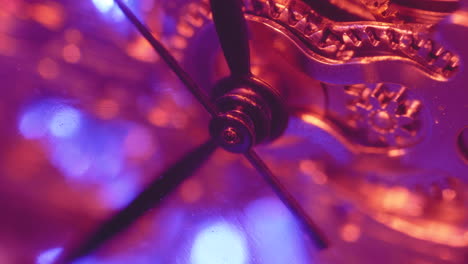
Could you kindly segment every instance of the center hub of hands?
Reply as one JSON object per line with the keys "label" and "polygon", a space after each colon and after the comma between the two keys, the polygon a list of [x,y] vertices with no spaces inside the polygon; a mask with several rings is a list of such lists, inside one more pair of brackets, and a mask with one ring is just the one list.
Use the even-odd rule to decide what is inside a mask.
{"label": "center hub of hands", "polygon": [[284,105],[277,92],[270,87],[265,83],[252,77],[239,80],[234,80],[230,78],[221,80],[213,89],[212,96],[218,110],[218,115],[211,120],[210,125],[210,135],[217,140],[218,144],[226,150],[235,153],[245,153],[252,147],[257,144],[271,141],[282,134],[287,124],[287,114]]}

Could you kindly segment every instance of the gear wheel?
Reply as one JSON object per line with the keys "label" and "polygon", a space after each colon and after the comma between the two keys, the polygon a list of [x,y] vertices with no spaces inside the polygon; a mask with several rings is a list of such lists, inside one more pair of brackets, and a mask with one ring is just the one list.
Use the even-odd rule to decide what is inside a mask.
{"label": "gear wheel", "polygon": [[422,121],[420,115],[422,108],[422,101],[409,97],[409,90],[405,87],[400,85],[380,83],[375,85],[366,85],[360,84],[345,87],[345,91],[351,98],[347,106],[352,113],[352,119],[349,123],[359,129],[363,130],[366,134],[369,141],[376,144],[392,147],[406,147],[419,141],[421,137],[421,133]]}

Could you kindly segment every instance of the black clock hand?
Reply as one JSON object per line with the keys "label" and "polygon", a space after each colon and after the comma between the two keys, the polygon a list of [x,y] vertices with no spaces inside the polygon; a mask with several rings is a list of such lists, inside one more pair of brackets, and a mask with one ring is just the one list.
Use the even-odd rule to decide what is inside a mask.
{"label": "black clock hand", "polygon": [[152,208],[157,208],[171,192],[177,188],[184,180],[190,176],[209,158],[216,148],[216,144],[212,139],[188,153],[170,167],[144,189],[132,202],[109,219],[100,225],[100,227],[82,244],[77,248],[68,253],[64,254],[58,263],[69,263],[87,255],[94,251],[113,237],[127,228],[148,210]]}
{"label": "black clock hand", "polygon": [[224,55],[233,77],[241,77],[250,75],[250,55],[246,22],[244,18],[244,14],[242,10],[242,0],[210,0],[213,18],[218,36]]}
{"label": "black clock hand", "polygon": [[[250,53],[246,23],[242,9],[242,0],[210,0],[213,18],[220,43],[226,60],[231,71],[231,77],[235,78],[251,77],[250,64]],[[318,248],[326,248],[327,244],[322,233],[316,225],[298,203],[295,199],[281,183],[266,165],[254,151],[250,150],[245,155],[254,167],[259,171],[283,202],[307,231],[313,241]]]}
{"label": "black clock hand", "polygon": [[125,15],[128,19],[138,30],[143,36],[151,45],[154,49],[184,84],[186,87],[196,98],[205,108],[212,116],[216,116],[217,112],[215,107],[210,101],[205,93],[195,82],[188,73],[183,70],[183,69],[176,60],[164,46],[164,45],[153,36],[149,30],[148,27],[143,24],[139,20],[131,10],[120,0],[114,0]]}
{"label": "black clock hand", "polygon": [[308,215],[302,207],[281,183],[271,170],[267,166],[254,150],[251,150],[244,155],[264,178],[293,215],[299,220],[301,225],[304,230],[306,230],[309,236],[315,244],[317,248],[322,249],[327,248],[328,244],[323,233]]}

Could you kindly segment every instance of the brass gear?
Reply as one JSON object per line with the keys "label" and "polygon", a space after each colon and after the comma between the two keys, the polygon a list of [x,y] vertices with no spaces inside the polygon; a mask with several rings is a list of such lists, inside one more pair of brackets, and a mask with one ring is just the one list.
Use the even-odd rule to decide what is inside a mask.
{"label": "brass gear", "polygon": [[359,129],[365,133],[367,137],[367,141],[380,146],[400,148],[409,146],[417,143],[421,138],[423,122],[421,115],[422,107],[422,101],[410,97],[409,92],[406,87],[400,85],[392,84],[379,83],[372,85],[365,85],[361,84],[348,86],[345,87],[345,92],[350,98],[347,107],[351,113],[350,125]]}

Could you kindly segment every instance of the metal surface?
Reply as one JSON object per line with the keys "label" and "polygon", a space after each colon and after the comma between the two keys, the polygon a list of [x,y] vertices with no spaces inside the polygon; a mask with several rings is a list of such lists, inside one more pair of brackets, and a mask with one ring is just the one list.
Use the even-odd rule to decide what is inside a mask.
{"label": "metal surface", "polygon": [[[466,158],[460,152],[459,136],[468,121],[465,114],[467,94],[464,84],[466,75],[459,65],[463,52],[447,40],[445,27],[452,27],[447,19],[435,28],[427,21],[415,25],[413,20],[394,22],[332,22],[330,17],[324,18],[300,1],[249,1],[246,6],[251,34],[254,66],[259,77],[279,88],[282,95],[290,105],[290,109],[303,123],[287,130],[291,137],[305,137],[315,147],[320,146],[321,150],[313,150],[303,146],[297,146],[299,156],[308,158],[327,175],[328,183],[341,197],[378,222],[415,239],[437,244],[466,248],[465,236],[467,225],[465,214],[466,180],[467,171]],[[198,34],[188,38],[196,44],[199,39],[210,39],[209,18],[205,19],[207,25],[194,28]],[[220,75],[208,71],[199,73],[199,79],[208,83]],[[215,59],[215,52],[211,52],[212,68],[222,67]],[[185,56],[196,59],[198,55],[187,48]],[[459,36],[463,39],[463,26],[458,26]],[[372,256],[361,256],[363,262]]]}

